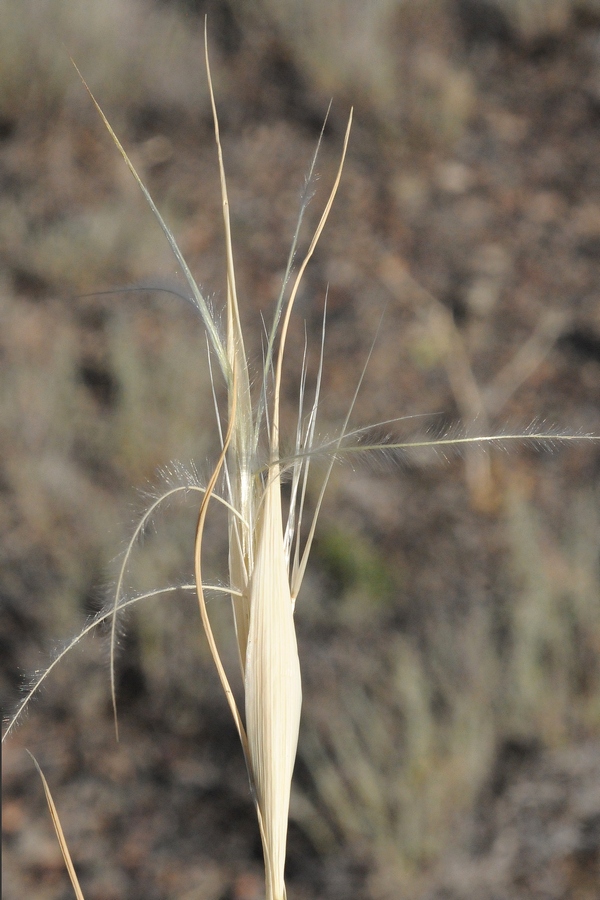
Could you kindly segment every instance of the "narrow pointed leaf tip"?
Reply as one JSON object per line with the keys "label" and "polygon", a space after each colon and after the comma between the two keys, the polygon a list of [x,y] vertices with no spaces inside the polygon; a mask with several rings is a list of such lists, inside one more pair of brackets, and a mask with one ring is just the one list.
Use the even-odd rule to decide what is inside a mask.
{"label": "narrow pointed leaf tip", "polygon": [[84,900],[84,896],[81,889],[60,820],[49,786],[42,770],[35,757],[27,750],[35,766],[41,779],[46,799],[55,831],[60,847],[68,874],[77,900]]}

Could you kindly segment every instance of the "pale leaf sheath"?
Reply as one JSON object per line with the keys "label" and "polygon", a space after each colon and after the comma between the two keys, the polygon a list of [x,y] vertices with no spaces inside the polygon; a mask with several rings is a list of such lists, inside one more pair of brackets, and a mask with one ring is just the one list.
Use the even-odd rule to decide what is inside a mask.
{"label": "pale leaf sheath", "polygon": [[283,538],[279,472],[271,470],[257,524],[256,556],[251,585],[251,610],[246,663],[245,691],[247,736],[257,798],[262,820],[262,836],[266,870],[267,900],[285,900],[284,869],[291,782],[297,748],[301,703],[301,686],[300,669]]}

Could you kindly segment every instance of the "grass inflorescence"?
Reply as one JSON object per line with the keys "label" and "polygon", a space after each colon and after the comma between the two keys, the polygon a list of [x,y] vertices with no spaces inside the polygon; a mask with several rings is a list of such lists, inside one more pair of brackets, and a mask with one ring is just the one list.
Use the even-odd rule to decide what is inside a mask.
{"label": "grass inflorescence", "polygon": [[[55,655],[52,663],[32,680],[23,700],[7,724],[6,736],[16,724],[31,699],[56,666],[82,638],[102,624],[110,623],[110,664],[111,692],[117,728],[117,699],[115,661],[120,613],[140,602],[182,590],[195,594],[211,652],[240,738],[257,815],[265,862],[267,900],[285,900],[284,870],[292,775],[297,751],[302,697],[300,665],[294,619],[296,602],[302,586],[326,487],[336,461],[367,455],[392,465],[431,450],[443,457],[475,447],[553,446],[567,441],[597,440],[593,435],[563,432],[536,422],[523,430],[484,435],[454,430],[398,442],[393,435],[397,419],[358,428],[350,427],[350,418],[362,380],[360,375],[344,422],[337,435],[319,444],[316,437],[321,382],[326,356],[324,320],[316,386],[311,400],[306,397],[306,354],[300,375],[298,425],[291,439],[292,452],[283,454],[280,409],[288,329],[303,275],[327,221],[341,178],[353,116],[349,116],[338,170],[307,252],[297,261],[301,222],[309,201],[316,154],[302,196],[298,222],[271,325],[266,329],[263,364],[253,372],[246,353],[237,293],[226,177],[207,53],[206,60],[219,166],[227,267],[226,304],[223,322],[198,286],[173,235],[95,99],[91,97],[110,134],[161,227],[187,283],[190,298],[206,330],[213,377],[213,399],[221,451],[205,482],[194,469],[175,463],[163,473],[164,489],[151,497],[126,547],[111,603]],[[131,594],[125,588],[132,552],[159,509],[178,496],[197,499],[199,509],[193,553],[195,581]],[[235,635],[243,684],[243,709],[239,708],[214,634],[205,597],[211,591],[231,597]],[[367,787],[376,780],[369,761],[338,742],[333,753],[352,778],[351,805],[362,805],[364,813],[386,821],[388,800]],[[203,556],[206,521],[216,503],[227,515],[229,577],[224,584],[205,582]],[[367,698],[355,700],[345,697],[346,733],[340,725],[337,734],[357,735],[361,720],[373,715]],[[309,466],[318,456],[326,460],[324,473],[309,514]],[[398,685],[405,684],[402,666],[411,653],[404,645],[396,661]],[[226,388],[226,403],[220,408],[214,383],[220,377]],[[316,757],[321,750],[315,737],[306,743]],[[416,709],[423,698],[412,699]],[[284,500],[283,482],[289,483]],[[354,830],[360,832],[360,815]]]}

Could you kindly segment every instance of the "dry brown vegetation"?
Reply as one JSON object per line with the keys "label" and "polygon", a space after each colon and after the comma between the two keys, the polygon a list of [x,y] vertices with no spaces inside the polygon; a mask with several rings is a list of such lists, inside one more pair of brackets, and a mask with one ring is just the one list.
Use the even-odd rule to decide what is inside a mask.
{"label": "dry brown vegetation", "polygon": [[[600,434],[600,321],[598,301],[600,234],[600,23],[593,2],[382,2],[364,19],[358,4],[305,4],[251,4],[4,0],[0,32],[1,592],[2,697],[12,704],[23,672],[31,674],[100,602],[139,499],[134,488],[157,484],[157,469],[193,460],[203,474],[216,447],[203,328],[186,301],[159,291],[80,296],[131,284],[182,290],[167,247],[72,70],[68,54],[76,59],[164,214],[200,284],[221,303],[225,286],[218,179],[202,60],[202,13],[208,12],[245,328],[260,361],[259,311],[268,315],[284,269],[303,183],[330,95],[335,95],[303,241],[307,241],[336,167],[348,106],[356,103],[356,124],[341,192],[305,283],[290,355],[300,367],[305,319],[315,367],[326,284],[330,295],[321,434],[336,434],[380,320],[385,314],[354,416],[355,424],[423,414],[434,429],[459,419],[481,432],[532,422]],[[532,451],[336,468],[297,615],[305,700],[287,863],[290,900],[315,897],[590,898],[597,896],[600,860],[597,747],[600,736],[598,451],[583,446],[538,454]],[[52,787],[87,900],[129,897],[252,900],[260,896],[260,846],[241,757],[200,631],[197,608],[184,596],[140,606],[128,622],[119,659],[121,741],[114,744],[103,639],[94,639],[64,662],[4,750],[4,896],[59,900],[69,889],[37,776],[23,748],[34,750]],[[196,510],[173,503],[136,551],[128,582],[132,592],[189,579]],[[217,532],[206,534],[215,578],[224,571],[226,549]],[[297,389],[286,384],[284,421],[294,422]],[[217,629],[229,610],[212,600]],[[393,427],[401,437],[416,428],[411,420]]]}

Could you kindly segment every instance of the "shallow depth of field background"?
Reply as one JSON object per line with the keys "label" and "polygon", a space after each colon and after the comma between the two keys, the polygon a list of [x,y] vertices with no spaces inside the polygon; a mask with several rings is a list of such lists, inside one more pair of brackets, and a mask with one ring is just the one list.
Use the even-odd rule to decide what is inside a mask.
{"label": "shallow depth of field background", "polygon": [[[202,36],[205,12],[228,178],[239,290],[250,355],[260,369],[262,328],[279,290],[303,185],[329,101],[334,97],[301,243],[306,248],[334,175],[350,104],[356,120],[340,194],[299,297],[286,381],[284,422],[292,443],[305,329],[314,384],[325,294],[329,285],[321,437],[336,435],[374,339],[374,349],[353,417],[355,427],[401,416],[412,417],[375,430],[375,437],[435,435],[459,421],[474,434],[526,428],[536,419],[547,428],[600,433],[600,4],[594,0],[379,0],[373,3],[215,0],[2,0],[0,11],[0,688],[7,710],[19,699],[19,686],[103,604],[137,514],[165,480],[181,478],[176,464],[208,473],[217,443],[203,329],[188,303],[167,245],[68,60],[73,55],[172,229],[202,289],[220,306],[226,285],[217,164],[203,63]],[[361,460],[335,469],[296,617],[306,693],[289,841],[289,899],[593,900],[600,884],[600,474],[598,450],[589,444],[539,451],[526,445],[512,452]],[[38,779],[24,747],[35,753],[50,783],[88,900],[258,900],[262,893],[260,843],[240,749],[206,649],[194,600],[184,594],[139,606],[124,624],[118,666],[121,741],[113,740],[105,635],[86,641],[59,666],[4,751],[3,889],[6,899],[61,900],[71,894]],[[165,508],[135,553],[127,582],[131,592],[190,580],[196,508],[190,501]],[[225,522],[215,512],[205,554],[211,578],[226,578]],[[227,603],[210,605],[232,670],[236,667]]]}

